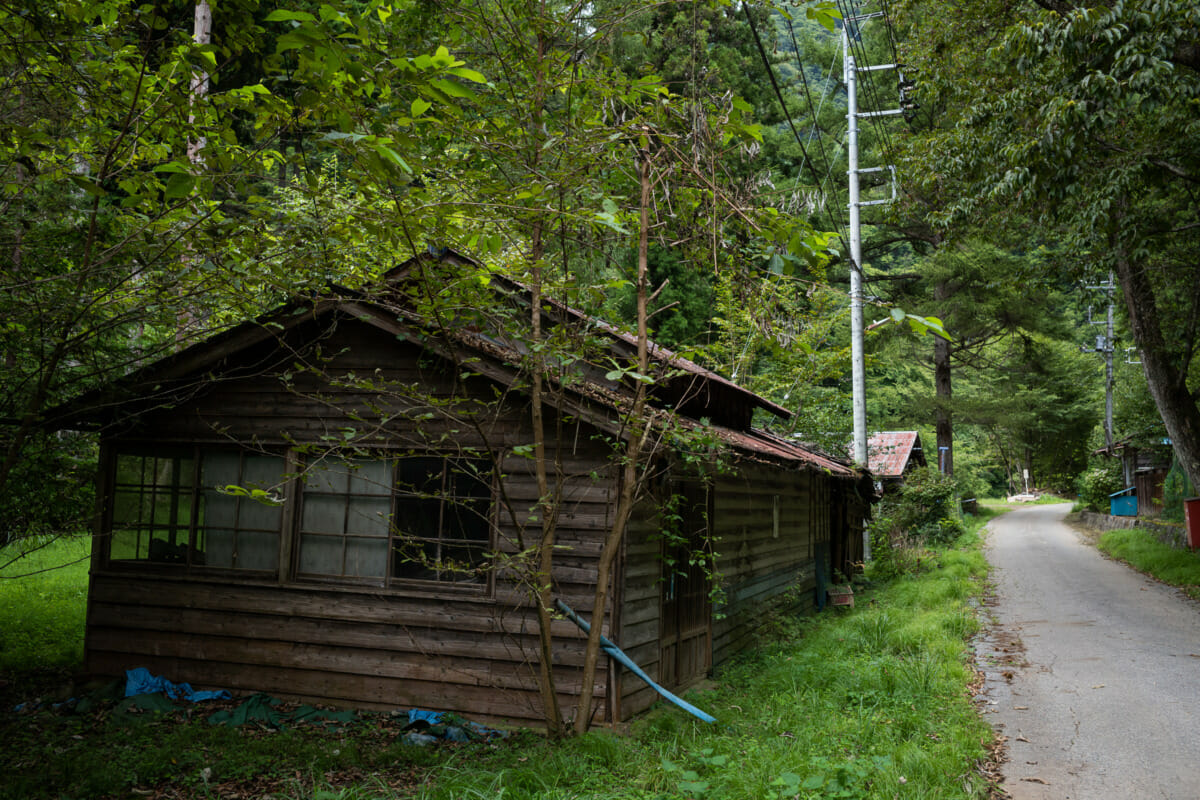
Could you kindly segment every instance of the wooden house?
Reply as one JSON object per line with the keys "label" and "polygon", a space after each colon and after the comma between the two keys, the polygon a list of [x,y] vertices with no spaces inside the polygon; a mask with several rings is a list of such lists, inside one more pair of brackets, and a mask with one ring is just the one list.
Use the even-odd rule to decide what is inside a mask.
{"label": "wooden house", "polygon": [[1156,518],[1162,514],[1164,501],[1164,486],[1171,467],[1173,452],[1169,440],[1165,439],[1147,444],[1135,444],[1129,437],[1093,452],[1098,455],[1120,459],[1124,487],[1132,488],[1131,515]]}
{"label": "wooden house", "polygon": [[[401,269],[374,295],[346,291],[295,302],[175,354],[62,410],[57,425],[100,430],[99,508],[87,611],[86,670],[112,676],[139,665],[176,681],[365,708],[419,707],[535,724],[541,719],[535,610],[516,561],[538,523],[529,391],[517,363],[529,349],[476,323],[434,324],[391,293],[410,273]],[[617,562],[603,633],[667,688],[686,688],[748,645],[773,602],[812,603],[826,575],[861,558],[861,532],[871,486],[847,464],[750,425],[756,412],[785,418],[785,409],[659,347],[654,360],[663,369],[652,399],[660,418],[701,433],[727,462],[725,471],[701,478],[678,451],[662,445]],[[557,504],[554,593],[590,620],[597,560],[619,488],[611,447],[624,436],[619,411],[631,393],[628,380],[583,363],[565,366],[545,412]],[[605,660],[596,677],[594,719],[617,722],[646,709],[658,699],[644,683]],[[578,694],[584,637],[569,621],[554,622],[554,662],[565,709]],[[546,312],[553,325],[591,325],[613,364],[630,357],[633,338],[557,305]],[[714,614],[709,573],[675,551],[697,537],[711,539],[721,586]],[[520,286],[495,281],[504,303],[530,305]],[[426,262],[450,270],[467,263],[451,253]],[[671,522],[662,511],[667,497],[677,498]]]}

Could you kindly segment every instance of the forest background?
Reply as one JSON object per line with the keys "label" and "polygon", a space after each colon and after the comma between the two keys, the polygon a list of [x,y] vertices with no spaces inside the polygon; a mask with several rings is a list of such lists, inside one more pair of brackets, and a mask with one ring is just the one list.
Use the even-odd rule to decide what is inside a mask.
{"label": "forest background", "polygon": [[[862,74],[860,108],[905,113],[863,120],[862,166],[896,167],[897,200],[865,209],[863,273],[868,297],[868,417],[870,430],[921,429],[932,461],[955,474],[965,496],[1007,493],[1025,485],[1070,492],[1092,461],[1113,481],[1112,463],[1090,455],[1105,444],[1103,371],[1094,328],[1111,296],[1117,307],[1115,439],[1147,445],[1173,441],[1181,476],[1200,472],[1195,350],[1200,318],[1200,272],[1195,266],[1200,10],[1186,2],[1073,3],[817,2],[807,4],[508,2],[504,0],[295,3],[82,0],[0,7],[0,203],[0,445],[0,542],[82,529],[92,512],[93,437],[57,431],[48,416],[61,403],[205,336],[329,284],[362,287],[411,255],[449,247],[478,260],[469,283],[507,275],[620,325],[637,323],[638,240],[644,233],[649,329],[655,339],[797,413],[781,432],[844,454],[850,435],[845,83],[841,49],[844,18],[857,62],[905,66]],[[942,321],[951,338],[914,334],[924,316]],[[891,197],[884,178],[865,197]]]}

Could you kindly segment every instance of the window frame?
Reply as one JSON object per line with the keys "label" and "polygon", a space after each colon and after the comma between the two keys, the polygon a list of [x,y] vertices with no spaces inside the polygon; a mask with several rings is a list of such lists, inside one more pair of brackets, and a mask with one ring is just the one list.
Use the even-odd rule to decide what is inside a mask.
{"label": "window frame", "polygon": [[[309,448],[298,446],[259,449],[202,442],[158,442],[138,441],[105,441],[102,459],[102,506],[100,510],[100,536],[103,540],[94,561],[99,569],[120,572],[141,571],[165,573],[197,580],[213,579],[287,586],[317,586],[340,591],[492,598],[495,591],[495,550],[498,540],[498,479],[486,457],[442,451],[401,451],[382,449],[369,453],[372,458],[389,463],[388,509],[389,515],[382,577],[324,575],[301,571],[307,475],[312,463],[303,454]],[[239,454],[239,480],[243,479],[247,456],[264,455],[279,458],[285,490],[276,533],[277,556],[273,570],[208,565],[195,560],[196,546],[207,530],[202,509],[206,493],[214,489],[201,483],[206,454]],[[478,552],[475,579],[461,580],[401,575],[395,564],[396,543],[402,539],[391,521],[409,497],[421,497],[420,493],[403,491],[398,478],[398,463],[405,459],[432,459],[441,462],[444,482],[448,464],[471,462],[474,468],[455,470],[473,476],[481,490],[465,497],[481,512],[483,537],[447,536],[440,520],[437,536],[416,538],[443,547],[461,546],[464,552]],[[170,498],[187,512],[176,516],[176,528],[186,541],[175,543],[186,549],[187,556],[183,561],[150,559],[148,550],[143,558],[114,558],[113,546],[120,529],[118,506],[122,490],[140,486],[139,496],[146,494],[146,483],[121,483],[119,471],[122,457],[140,458],[143,476],[148,462],[170,459],[191,464],[186,479],[176,476]],[[438,500],[441,515],[450,506],[444,493]],[[154,534],[153,522],[138,528]],[[233,528],[236,538],[242,531],[235,520]],[[238,503],[254,502],[246,497],[236,497]]]}
{"label": "window frame", "polygon": [[[473,587],[483,587],[475,591],[490,590],[497,536],[497,495],[496,478],[486,459],[462,457],[447,453],[430,453],[396,458],[393,500],[394,514],[398,514],[401,504],[415,506],[438,503],[438,522],[436,535],[408,535],[407,543],[418,542],[434,546],[439,552],[437,558],[444,559],[448,550],[456,549],[469,550],[478,548],[481,552],[475,567],[485,570],[480,581],[417,577],[410,575],[398,575],[397,563],[412,563],[397,560],[398,549],[394,543],[400,539],[393,524],[388,569],[389,581],[405,584],[453,587],[468,591]],[[441,463],[439,490],[434,498],[425,496],[426,491],[407,491],[400,485],[399,472],[404,460],[435,460]],[[475,509],[467,509],[464,513],[475,514],[486,534],[482,537],[461,535],[464,528],[460,526],[448,533],[446,519],[456,507],[464,508],[478,503],[484,505],[482,515]],[[459,490],[459,482],[453,476],[464,476],[466,483],[473,483],[483,490],[473,495]],[[453,470],[450,465],[463,462],[475,463],[474,469],[459,468]],[[453,574],[454,570],[434,570]]]}
{"label": "window frame", "polygon": [[[259,451],[233,446],[218,446],[195,443],[171,443],[124,442],[107,444],[104,462],[105,487],[100,530],[105,541],[100,549],[100,563],[106,568],[118,570],[165,570],[195,576],[214,575],[233,575],[252,581],[278,581],[282,571],[282,555],[288,522],[286,500],[280,505],[278,526],[273,530],[263,527],[241,527],[242,504],[256,501],[240,496],[234,497],[234,521],[232,527],[221,528],[233,534],[233,553],[237,552],[237,541],[243,533],[274,533],[274,567],[268,568],[205,564],[196,558],[197,553],[207,552],[207,535],[215,527],[205,524],[204,500],[216,487],[206,487],[201,480],[206,456],[236,454],[238,458],[238,482],[245,480],[246,458],[257,455],[279,459],[281,480],[287,481],[290,461],[288,452],[276,450]],[[123,489],[134,488],[138,497],[156,496],[158,483],[123,483],[120,479],[122,458],[140,459],[140,474],[145,477],[146,463],[169,460],[175,463],[190,462],[186,484],[177,474],[168,494],[174,530],[183,533],[185,541],[170,541],[171,548],[182,548],[185,558],[152,558],[148,541],[153,541],[156,525],[153,520],[156,503],[151,501],[151,520],[149,524],[140,520],[127,528],[119,514]],[[113,557],[118,537],[125,529],[138,531],[135,556],[141,551],[142,531],[149,531],[145,556],[130,558]],[[177,509],[185,506],[186,516],[176,514]],[[203,551],[199,546],[202,535],[206,545]]]}
{"label": "window frame", "polygon": [[[106,542],[102,549],[105,565],[120,568],[131,566],[151,566],[157,568],[180,569],[190,566],[195,533],[197,467],[194,449],[173,445],[160,448],[147,445],[114,448],[109,456],[110,462],[106,468],[108,490],[105,499],[103,532]],[[173,518],[186,497],[187,508],[185,524],[180,525],[178,519],[167,523],[173,534],[182,528],[185,541],[181,544],[174,541],[169,542],[171,547],[184,547],[189,554],[184,561],[151,558],[155,536],[157,503],[153,498],[160,494],[157,481],[148,485],[145,481],[147,461],[157,462],[170,460],[175,465],[184,460],[190,461],[187,485],[180,484],[180,470],[172,469],[175,479],[167,496]],[[145,497],[150,496],[150,521],[147,525],[139,512],[137,522],[126,524],[126,520],[118,520],[124,490],[128,486],[137,497],[136,504],[144,508]],[[121,459],[126,457],[140,459],[139,475],[143,478],[137,483],[121,481]],[[127,531],[135,532],[134,558],[114,557],[119,535]],[[142,548],[143,532],[147,532],[146,556],[137,557]]]}
{"label": "window frame", "polygon": [[[339,575],[304,569],[306,537],[342,538],[346,542],[371,535],[352,532],[347,527],[340,533],[307,529],[306,512],[309,497],[345,497],[348,502],[342,517],[348,521],[351,514],[349,502],[355,497],[377,497],[383,494],[354,495],[350,491],[354,478],[348,478],[345,492],[322,489],[308,491],[308,477],[324,457],[305,465],[297,493],[293,527],[294,545],[290,560],[290,579],[298,583],[401,593],[419,591],[424,594],[445,592],[456,595],[491,596],[494,590],[493,554],[497,538],[495,477],[485,459],[460,457],[452,453],[432,451],[414,453],[380,450],[342,462],[386,463],[389,467],[388,522],[385,536],[386,546],[382,575]],[[475,580],[460,580],[399,575],[396,566],[397,543],[403,539],[394,523],[404,503],[415,497],[420,502],[437,503],[439,507],[437,535],[416,537],[418,541],[433,543],[441,547],[466,543],[479,549],[481,555],[475,564],[479,577]],[[445,465],[463,461],[478,462],[480,468],[472,472],[479,476],[484,491],[472,498],[485,505],[482,526],[486,536],[477,539],[445,535],[444,516],[449,505],[444,491],[437,497],[406,491],[400,484],[400,463],[406,460],[435,460],[443,465],[441,473],[443,486],[448,472]],[[346,547],[343,543],[342,560],[344,570]]]}

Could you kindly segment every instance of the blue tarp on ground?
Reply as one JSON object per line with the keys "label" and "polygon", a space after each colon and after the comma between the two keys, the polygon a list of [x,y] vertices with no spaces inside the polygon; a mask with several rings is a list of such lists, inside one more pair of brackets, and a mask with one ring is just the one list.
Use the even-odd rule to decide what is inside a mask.
{"label": "blue tarp on ground", "polygon": [[125,696],[130,697],[146,694],[164,693],[167,697],[173,700],[183,699],[192,702],[231,699],[231,693],[225,690],[213,691],[196,691],[187,683],[176,684],[162,677],[153,675],[146,668],[137,668],[126,671],[126,681]]}
{"label": "blue tarp on ground", "polygon": [[454,714],[413,708],[408,711],[408,724],[405,728],[406,734],[403,740],[411,744],[426,745],[441,739],[454,742],[466,742],[478,739],[488,740],[494,737],[506,737],[504,732],[486,727],[464,719]]}

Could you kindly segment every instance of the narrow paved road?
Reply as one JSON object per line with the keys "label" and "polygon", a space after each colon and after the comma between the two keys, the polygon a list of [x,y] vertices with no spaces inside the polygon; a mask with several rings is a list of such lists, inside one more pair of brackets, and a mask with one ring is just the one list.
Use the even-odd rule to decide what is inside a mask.
{"label": "narrow paved road", "polygon": [[1070,505],[1022,507],[994,520],[989,527],[987,555],[994,568],[995,602],[991,609],[997,624],[979,645],[980,662],[986,678],[984,718],[1007,737],[1008,761],[1003,767],[1004,787],[1015,800],[1139,800],[1148,799],[1195,800],[1200,797],[1200,604],[1102,555],[1078,532],[1063,523]]}

